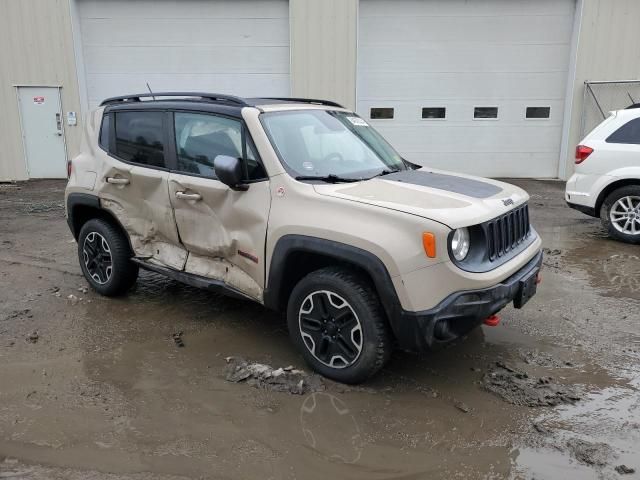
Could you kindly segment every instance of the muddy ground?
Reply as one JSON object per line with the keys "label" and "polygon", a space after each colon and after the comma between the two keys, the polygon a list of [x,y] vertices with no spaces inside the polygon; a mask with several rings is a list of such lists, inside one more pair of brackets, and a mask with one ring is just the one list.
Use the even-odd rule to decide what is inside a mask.
{"label": "muddy ground", "polygon": [[389,366],[374,380],[356,389],[328,382],[291,393],[269,388],[270,380],[228,382],[230,356],[268,365],[279,373],[302,375],[278,367],[306,368],[289,342],[283,318],[258,306],[206,293],[145,272],[134,291],[122,299],[105,299],[87,290],[76,260],[76,246],[65,224],[62,202],[64,182],[42,181],[0,188],[0,478],[41,479],[163,479],[175,478],[310,479],[343,478],[356,479],[517,478],[538,479],[640,478],[640,456],[640,248],[608,240],[598,221],[564,207],[562,182],[515,181],[531,192],[531,217],[547,248],[543,282],[536,297],[523,310],[505,309],[499,327],[482,327],[450,347],[426,355],[395,354]]}

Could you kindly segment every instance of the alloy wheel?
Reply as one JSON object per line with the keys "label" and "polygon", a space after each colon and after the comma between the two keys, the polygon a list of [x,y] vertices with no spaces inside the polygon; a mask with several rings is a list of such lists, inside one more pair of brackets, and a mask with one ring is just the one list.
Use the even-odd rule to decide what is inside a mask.
{"label": "alloy wheel", "polygon": [[298,317],[301,336],[307,349],[321,363],[332,368],[345,368],[350,366],[359,358],[363,344],[362,325],[357,315],[349,303],[342,297],[331,291],[322,290],[313,292],[304,299],[300,308]]}
{"label": "alloy wheel", "polygon": [[100,234],[96,232],[91,232],[84,238],[83,249],[83,257],[85,266],[88,273],[95,282],[102,285],[108,282],[112,274],[112,258],[110,248],[105,238]]}
{"label": "alloy wheel", "polygon": [[619,199],[612,205],[609,216],[611,222],[615,229],[622,233],[629,235],[640,235],[640,196],[626,196]]}

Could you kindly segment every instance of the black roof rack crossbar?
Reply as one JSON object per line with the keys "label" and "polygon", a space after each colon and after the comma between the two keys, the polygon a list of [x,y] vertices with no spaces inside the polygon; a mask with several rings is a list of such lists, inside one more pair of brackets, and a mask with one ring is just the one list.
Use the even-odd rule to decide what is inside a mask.
{"label": "black roof rack crossbar", "polygon": [[343,106],[335,102],[326,100],[314,99],[305,98],[287,97],[261,97],[267,100],[289,101],[293,102],[308,103],[330,106],[341,108],[345,108]]}
{"label": "black roof rack crossbar", "polygon": [[222,94],[197,92],[158,92],[156,93],[148,93],[127,95],[107,98],[101,102],[100,106],[104,106],[121,102],[140,102],[142,98],[171,97],[193,97],[211,101],[216,101],[234,103],[243,106],[250,106],[243,98],[235,96]]}

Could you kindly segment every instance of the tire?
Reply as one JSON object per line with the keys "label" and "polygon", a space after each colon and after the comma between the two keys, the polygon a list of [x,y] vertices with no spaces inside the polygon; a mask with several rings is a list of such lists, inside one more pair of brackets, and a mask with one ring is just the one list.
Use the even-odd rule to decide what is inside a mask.
{"label": "tire", "polygon": [[600,216],[602,224],[612,238],[628,243],[635,244],[640,244],[640,186],[636,185],[630,185],[618,189],[609,194],[603,203],[600,212]]}
{"label": "tire", "polygon": [[104,296],[115,296],[122,295],[131,288],[136,281],[139,271],[138,266],[131,261],[132,253],[127,239],[120,230],[110,223],[101,219],[93,219],[86,222],[81,228],[78,240],[78,253],[80,265],[84,276],[94,290]]}
{"label": "tire", "polygon": [[288,328],[293,342],[300,351],[311,368],[324,376],[343,383],[352,384],[361,383],[376,374],[389,360],[392,350],[392,338],[385,315],[376,292],[366,279],[346,269],[328,267],[310,273],[299,282],[292,291],[288,304],[287,313]]}

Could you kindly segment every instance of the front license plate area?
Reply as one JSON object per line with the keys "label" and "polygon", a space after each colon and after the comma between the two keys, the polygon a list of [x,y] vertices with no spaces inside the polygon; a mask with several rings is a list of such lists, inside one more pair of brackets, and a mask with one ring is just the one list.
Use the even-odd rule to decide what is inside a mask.
{"label": "front license plate area", "polygon": [[520,280],[519,283],[518,293],[517,293],[513,303],[515,308],[521,308],[536,294],[537,288],[537,278],[538,270],[536,269],[530,274],[526,277]]}

